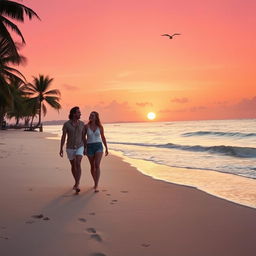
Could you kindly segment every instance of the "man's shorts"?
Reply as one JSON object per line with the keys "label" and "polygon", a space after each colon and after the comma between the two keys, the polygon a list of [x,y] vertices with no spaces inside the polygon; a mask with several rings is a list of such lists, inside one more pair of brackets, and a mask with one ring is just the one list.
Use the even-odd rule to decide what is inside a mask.
{"label": "man's shorts", "polygon": [[87,144],[87,155],[90,156],[94,156],[95,154],[95,153],[99,152],[103,152],[103,146],[101,142],[96,142],[98,143],[91,143]]}
{"label": "man's shorts", "polygon": [[71,160],[73,160],[77,154],[78,155],[83,156],[84,148],[84,146],[82,146],[77,149],[71,149],[67,148],[66,150],[68,159]]}

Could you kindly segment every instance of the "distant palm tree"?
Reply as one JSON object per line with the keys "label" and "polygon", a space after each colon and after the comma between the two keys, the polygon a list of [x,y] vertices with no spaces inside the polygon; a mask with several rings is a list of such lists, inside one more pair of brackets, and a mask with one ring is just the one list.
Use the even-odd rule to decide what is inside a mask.
{"label": "distant palm tree", "polygon": [[15,126],[18,127],[20,119],[22,119],[29,115],[30,116],[32,116],[32,112],[30,109],[30,107],[27,101],[27,97],[24,90],[25,86],[22,82],[17,81],[13,81],[9,86],[11,93],[12,97],[12,101],[11,104],[8,105],[7,110],[7,117],[11,119],[12,118],[14,117],[16,119],[16,123]]}
{"label": "distant palm tree", "polygon": [[35,126],[38,127],[41,125],[41,115],[43,111],[44,116],[46,115],[47,111],[46,105],[44,104],[45,102],[50,106],[55,109],[58,110],[62,107],[61,106],[59,102],[61,93],[58,89],[56,89],[48,90],[53,80],[53,78],[49,78],[48,76],[40,75],[38,76],[40,77],[34,77],[34,79],[33,83],[31,83],[27,84],[26,89],[26,94],[30,96],[30,100],[35,101],[33,102],[38,102],[38,111],[39,119],[38,124]]}
{"label": "distant palm tree", "polygon": [[0,0],[0,40],[4,39],[5,40],[6,40],[8,52],[18,60],[19,59],[19,55],[17,47],[8,29],[11,29],[11,31],[15,32],[21,39],[22,44],[25,44],[25,40],[21,32],[16,24],[12,22],[9,18],[20,22],[24,22],[24,17],[27,16],[30,20],[34,17],[40,19],[38,15],[31,9],[27,7],[26,6],[16,2],[7,0]]}

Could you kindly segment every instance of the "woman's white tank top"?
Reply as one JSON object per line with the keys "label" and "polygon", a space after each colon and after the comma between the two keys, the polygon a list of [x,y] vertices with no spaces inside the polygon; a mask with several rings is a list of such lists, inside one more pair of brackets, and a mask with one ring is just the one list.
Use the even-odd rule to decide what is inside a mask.
{"label": "woman's white tank top", "polygon": [[87,128],[88,126],[87,131],[87,141],[88,145],[90,143],[95,143],[102,142],[100,131],[99,127],[98,126],[96,130],[95,131],[95,132],[91,129],[90,128],[88,125]]}

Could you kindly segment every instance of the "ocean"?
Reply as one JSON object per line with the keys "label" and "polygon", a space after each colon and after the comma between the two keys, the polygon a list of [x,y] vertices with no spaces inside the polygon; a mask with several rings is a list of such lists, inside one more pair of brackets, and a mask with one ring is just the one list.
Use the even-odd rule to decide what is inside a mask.
{"label": "ocean", "polygon": [[[145,174],[157,179],[190,186],[195,187],[213,195],[238,203],[256,208],[256,119],[241,119],[237,120],[220,120],[198,121],[160,122],[128,123],[116,123],[104,125],[105,135],[111,152],[118,155]],[[62,126],[44,126],[44,131],[56,134],[60,139]]]}

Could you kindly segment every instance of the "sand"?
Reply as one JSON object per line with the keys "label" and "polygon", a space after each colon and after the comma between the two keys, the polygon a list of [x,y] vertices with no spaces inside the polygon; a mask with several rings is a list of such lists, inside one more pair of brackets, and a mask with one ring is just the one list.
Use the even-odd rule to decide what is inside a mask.
{"label": "sand", "polygon": [[81,192],[76,196],[72,190],[73,182],[67,157],[62,158],[58,157],[59,145],[58,140],[49,140],[45,139],[49,134],[35,132],[13,131],[0,131],[0,255],[9,256],[31,255],[42,256],[71,255],[82,256],[159,256],[252,256],[256,255],[256,210],[218,198],[193,188],[169,183],[153,179],[142,174],[118,157],[111,155],[103,159],[99,193],[94,193],[92,188],[93,182],[89,172],[89,167],[87,159],[83,158],[82,167]]}

